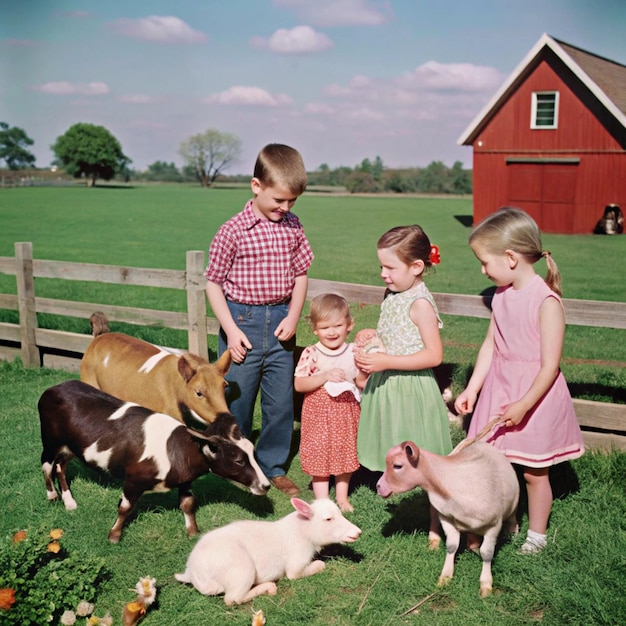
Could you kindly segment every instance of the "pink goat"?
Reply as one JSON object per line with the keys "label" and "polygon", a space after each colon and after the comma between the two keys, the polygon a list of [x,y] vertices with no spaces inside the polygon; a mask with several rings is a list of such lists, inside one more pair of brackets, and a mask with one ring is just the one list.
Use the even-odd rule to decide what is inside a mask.
{"label": "pink goat", "polygon": [[516,474],[511,464],[502,453],[486,443],[476,442],[463,448],[461,443],[450,455],[444,457],[419,448],[412,442],[406,441],[388,451],[386,458],[386,469],[377,484],[377,493],[383,497],[421,487],[427,492],[430,502],[437,511],[446,537],[446,556],[438,584],[446,584],[453,576],[455,555],[459,546],[461,531],[483,536],[480,553],[483,563],[480,578],[480,597],[486,597],[492,593],[492,578],[491,565],[498,536],[504,524],[509,532],[516,532],[516,511],[519,495],[519,486]]}
{"label": "pink goat", "polygon": [[276,581],[285,576],[290,579],[302,578],[321,572],[325,567],[323,560],[313,560],[314,556],[324,546],[331,544],[356,541],[361,534],[361,530],[345,518],[335,503],[328,499],[319,499],[310,504],[298,498],[292,498],[291,502],[295,509],[292,513],[276,521],[263,521],[241,520],[211,531],[202,536],[190,554],[184,573],[174,575],[178,581],[192,584],[201,594],[212,595],[224,594],[224,602],[228,605],[245,603],[262,594],[276,595],[277,590]]}

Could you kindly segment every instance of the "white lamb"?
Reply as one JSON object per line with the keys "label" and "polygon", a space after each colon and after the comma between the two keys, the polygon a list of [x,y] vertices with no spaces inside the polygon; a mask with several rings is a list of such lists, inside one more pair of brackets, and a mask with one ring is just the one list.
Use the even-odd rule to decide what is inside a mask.
{"label": "white lamb", "polygon": [[178,581],[192,584],[201,594],[212,595],[224,594],[225,605],[245,603],[262,594],[276,595],[277,590],[275,582],[285,576],[289,579],[303,578],[320,572],[326,567],[322,560],[313,560],[314,555],[324,546],[332,544],[357,541],[362,531],[345,518],[335,503],[328,499],[319,499],[310,504],[298,498],[292,498],[291,502],[296,511],[274,522],[264,521],[239,520],[209,532],[202,536],[193,549],[187,561],[185,573],[174,575]]}

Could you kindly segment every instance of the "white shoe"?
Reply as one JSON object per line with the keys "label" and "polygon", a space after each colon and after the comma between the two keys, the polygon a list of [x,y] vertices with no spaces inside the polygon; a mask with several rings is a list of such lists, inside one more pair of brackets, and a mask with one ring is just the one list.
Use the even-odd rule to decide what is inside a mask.
{"label": "white shoe", "polygon": [[530,554],[536,554],[540,552],[545,548],[547,543],[545,539],[537,539],[533,537],[527,537],[525,541],[520,550],[521,554],[527,555]]}

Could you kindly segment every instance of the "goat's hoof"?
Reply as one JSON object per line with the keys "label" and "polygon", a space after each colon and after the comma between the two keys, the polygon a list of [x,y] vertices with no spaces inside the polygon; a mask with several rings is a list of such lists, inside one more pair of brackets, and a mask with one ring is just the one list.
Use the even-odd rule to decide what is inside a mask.
{"label": "goat's hoof", "polygon": [[447,585],[451,581],[451,577],[447,576],[440,576],[437,583],[438,586],[443,586]]}
{"label": "goat's hoof", "polygon": [[480,596],[481,598],[485,598],[492,595],[493,591],[493,590],[491,586],[481,586],[480,591]]}

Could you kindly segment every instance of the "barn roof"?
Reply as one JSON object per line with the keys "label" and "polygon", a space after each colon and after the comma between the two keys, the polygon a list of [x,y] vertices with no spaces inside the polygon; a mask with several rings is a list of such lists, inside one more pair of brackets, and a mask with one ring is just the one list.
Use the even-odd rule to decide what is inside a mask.
{"label": "barn roof", "polygon": [[536,67],[549,48],[595,96],[620,124],[626,128],[626,66],[599,56],[556,39],[544,33],[534,46],[506,80],[493,97],[472,121],[456,142],[460,145],[471,145],[475,139],[503,104]]}

